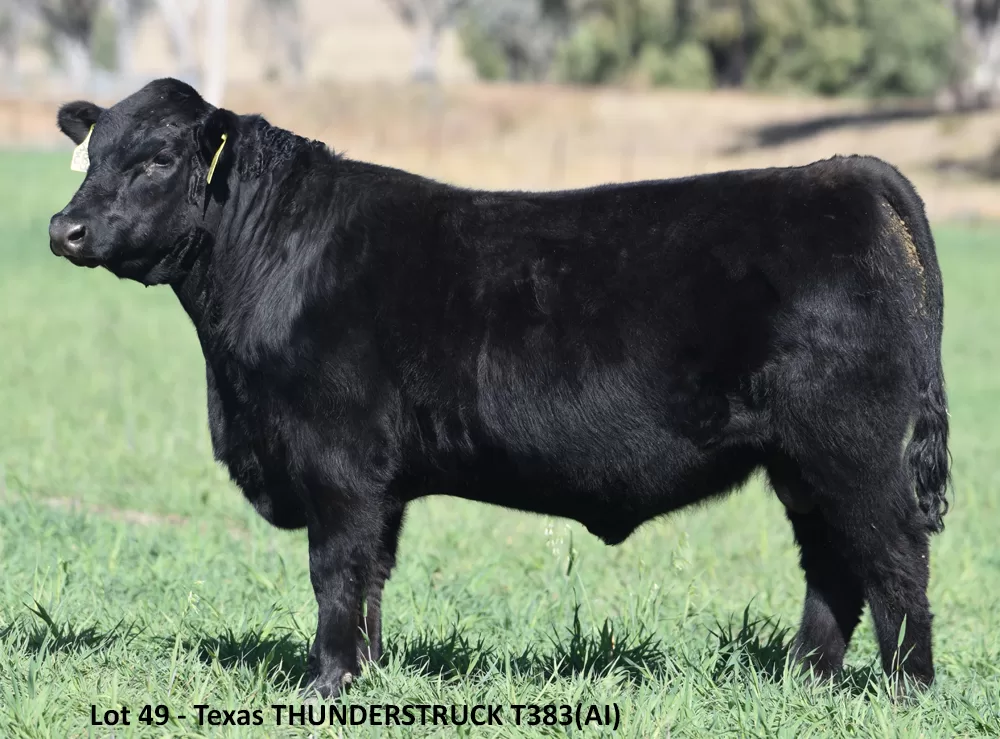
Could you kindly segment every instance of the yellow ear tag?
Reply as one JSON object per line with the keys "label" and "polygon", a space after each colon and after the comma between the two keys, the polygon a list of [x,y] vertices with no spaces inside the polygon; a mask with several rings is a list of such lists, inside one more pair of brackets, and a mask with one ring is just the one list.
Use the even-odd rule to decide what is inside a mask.
{"label": "yellow ear tag", "polygon": [[90,164],[89,155],[89,142],[95,126],[96,125],[92,124],[85,139],[74,149],[71,161],[70,170],[78,172],[87,172]]}
{"label": "yellow ear tag", "polygon": [[207,176],[207,183],[210,184],[211,182],[220,157],[227,139],[227,134],[223,133],[221,138],[222,140],[218,149],[215,153],[211,162],[210,165]]}

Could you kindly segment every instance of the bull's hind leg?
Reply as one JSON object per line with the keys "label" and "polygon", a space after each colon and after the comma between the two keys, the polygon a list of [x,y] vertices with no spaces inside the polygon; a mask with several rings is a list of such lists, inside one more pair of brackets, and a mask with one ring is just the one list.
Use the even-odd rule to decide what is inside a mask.
{"label": "bull's hind leg", "polygon": [[799,663],[810,668],[819,678],[830,678],[839,673],[854,631],[860,620],[864,599],[862,582],[852,571],[844,556],[833,543],[834,535],[815,503],[815,494],[803,480],[795,465],[786,457],[776,454],[767,465],[769,478],[776,493],[785,506],[800,552],[800,562],[806,578],[806,595],[800,626],[790,652]]}
{"label": "bull's hind leg", "polygon": [[[929,574],[928,530],[903,467],[899,443],[886,446],[872,442],[867,448],[869,455],[866,463],[833,454],[820,458],[810,470],[803,464],[804,476],[815,496],[816,511],[801,520],[791,514],[800,541],[808,536],[813,543],[803,549],[804,563],[809,555],[817,558],[816,571],[823,571],[827,590],[818,601],[807,601],[807,623],[822,633],[824,610],[837,602],[836,590],[842,599],[860,584],[871,611],[884,669],[891,675],[901,674],[927,686],[934,680],[931,638],[931,616],[927,594]],[[840,603],[845,624],[855,610],[853,595]],[[817,603],[821,603],[816,615],[808,613]],[[811,632],[804,632],[803,640],[806,645]],[[818,550],[825,546],[827,551],[819,555]],[[837,610],[829,608],[835,619]],[[837,564],[844,566],[838,575]],[[841,624],[841,635],[847,636]]]}
{"label": "bull's hind leg", "polygon": [[[859,582],[870,609],[885,671],[929,685],[934,677],[931,637],[931,615],[927,595],[929,573],[927,520],[919,507],[912,478],[904,458],[904,443],[920,398],[911,368],[908,327],[894,319],[882,303],[857,303],[845,298],[836,303],[803,306],[810,320],[794,326],[799,341],[809,344],[810,350],[790,353],[774,373],[771,414],[774,443],[791,462],[809,492],[810,514],[822,518],[830,586],[851,592]],[[832,567],[837,561],[845,565],[839,578]],[[818,523],[798,523],[796,533]]]}
{"label": "bull's hind leg", "polygon": [[793,645],[793,656],[804,665],[809,665],[817,676],[824,678],[834,677],[841,670],[845,654],[862,612],[864,596],[861,582],[850,570],[842,554],[830,545],[831,533],[820,512],[801,514],[788,512],[800,550],[800,561],[805,574],[807,587],[801,623]]}
{"label": "bull's hind leg", "polygon": [[884,479],[881,499],[869,502],[862,508],[858,525],[848,533],[848,547],[856,568],[861,574],[879,645],[883,667],[890,674],[900,673],[924,685],[930,685],[934,678],[931,623],[932,619],[927,593],[929,577],[929,533],[906,474],[901,469]]}

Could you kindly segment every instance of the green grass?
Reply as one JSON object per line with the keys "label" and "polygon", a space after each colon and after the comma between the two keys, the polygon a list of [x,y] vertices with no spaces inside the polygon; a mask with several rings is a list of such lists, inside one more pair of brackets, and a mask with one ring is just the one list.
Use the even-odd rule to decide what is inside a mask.
{"label": "green grass", "polygon": [[[790,531],[777,501],[758,483],[718,504],[687,511],[644,527],[619,548],[606,548],[577,525],[445,498],[413,505],[384,604],[388,659],[357,682],[347,699],[354,704],[618,703],[622,724],[616,735],[642,737],[1000,736],[1000,470],[996,410],[1000,405],[1000,231],[942,228],[936,233],[947,287],[946,369],[951,399],[956,502],[944,534],[934,540],[932,585],[938,682],[928,693],[903,704],[885,698],[868,620],[856,635],[843,685],[811,686],[787,670],[783,651],[798,619],[804,588]],[[62,154],[0,154],[0,497],[0,737],[252,735],[244,728],[199,728],[192,718],[195,703],[228,709],[294,702],[316,616],[307,570],[305,535],[275,531],[257,518],[212,460],[205,418],[203,365],[193,331],[171,292],[119,282],[106,272],[77,269],[49,255],[46,220],[67,201],[79,180]],[[129,728],[90,728],[90,706],[131,708]],[[140,707],[162,704],[190,718],[151,729],[136,722]],[[359,726],[342,730],[345,736],[456,734],[456,728],[412,729]],[[340,729],[276,729],[269,713],[259,736],[339,735]],[[503,726],[494,735],[582,735],[580,731]],[[610,736],[611,730],[591,728],[586,736]]]}

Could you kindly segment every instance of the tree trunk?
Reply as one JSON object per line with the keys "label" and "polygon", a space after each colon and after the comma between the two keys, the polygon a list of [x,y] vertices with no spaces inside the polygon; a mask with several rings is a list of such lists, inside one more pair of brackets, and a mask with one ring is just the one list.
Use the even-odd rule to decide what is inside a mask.
{"label": "tree trunk", "polygon": [[[166,23],[170,44],[175,60],[177,77],[195,86],[200,84],[199,74],[192,29],[194,13],[198,7],[196,2],[181,3],[174,0],[157,0],[163,19]],[[210,4],[217,0],[209,0]]]}
{"label": "tree trunk", "polygon": [[82,93],[88,90],[92,79],[92,67],[90,49],[82,40],[64,35],[59,33],[56,37],[57,52],[64,70],[74,88]]}
{"label": "tree trunk", "polygon": [[7,88],[15,90],[20,90],[20,79],[19,50],[21,34],[21,10],[15,6],[9,6],[6,17],[0,17],[0,53],[3,59],[4,78]]}
{"label": "tree trunk", "polygon": [[204,98],[214,105],[219,106],[223,105],[227,72],[227,54],[228,42],[227,38],[228,0],[208,0],[206,19],[204,66]]}
{"label": "tree trunk", "polygon": [[691,0],[676,0],[675,5],[675,15],[676,41],[687,41],[690,37],[690,30],[692,21]]}
{"label": "tree trunk", "polygon": [[437,70],[438,54],[440,41],[441,29],[438,25],[430,21],[425,20],[418,29],[418,35],[412,75],[414,80],[420,82],[434,83],[438,80]]}
{"label": "tree trunk", "polygon": [[296,3],[286,3],[279,8],[275,18],[275,26],[282,45],[290,79],[294,81],[300,81],[304,72],[304,47],[300,13]]}
{"label": "tree trunk", "polygon": [[753,55],[754,37],[754,25],[755,21],[752,0],[740,0],[740,8],[741,30],[734,60],[734,83],[741,88],[745,82],[751,59]]}
{"label": "tree trunk", "polygon": [[953,103],[960,108],[967,109],[992,106],[1000,104],[1000,0],[954,0],[953,6],[960,25],[960,69],[958,78],[952,87]]}
{"label": "tree trunk", "polygon": [[139,19],[137,10],[132,4],[136,0],[115,0],[109,5],[115,22],[116,68],[121,84],[125,89],[132,89],[134,80],[134,42],[137,24]]}
{"label": "tree trunk", "polygon": [[1000,102],[1000,24],[994,23],[991,28],[981,33],[978,48],[977,61],[973,69],[971,81],[974,95],[978,104],[986,106],[993,106]]}

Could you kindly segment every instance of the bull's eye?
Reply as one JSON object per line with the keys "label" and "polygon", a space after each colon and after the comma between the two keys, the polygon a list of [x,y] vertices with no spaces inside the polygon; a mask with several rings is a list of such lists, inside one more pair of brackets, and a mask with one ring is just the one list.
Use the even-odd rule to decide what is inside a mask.
{"label": "bull's eye", "polygon": [[160,153],[155,156],[152,161],[152,165],[159,167],[164,167],[168,166],[172,163],[172,159],[169,155],[164,153]]}

